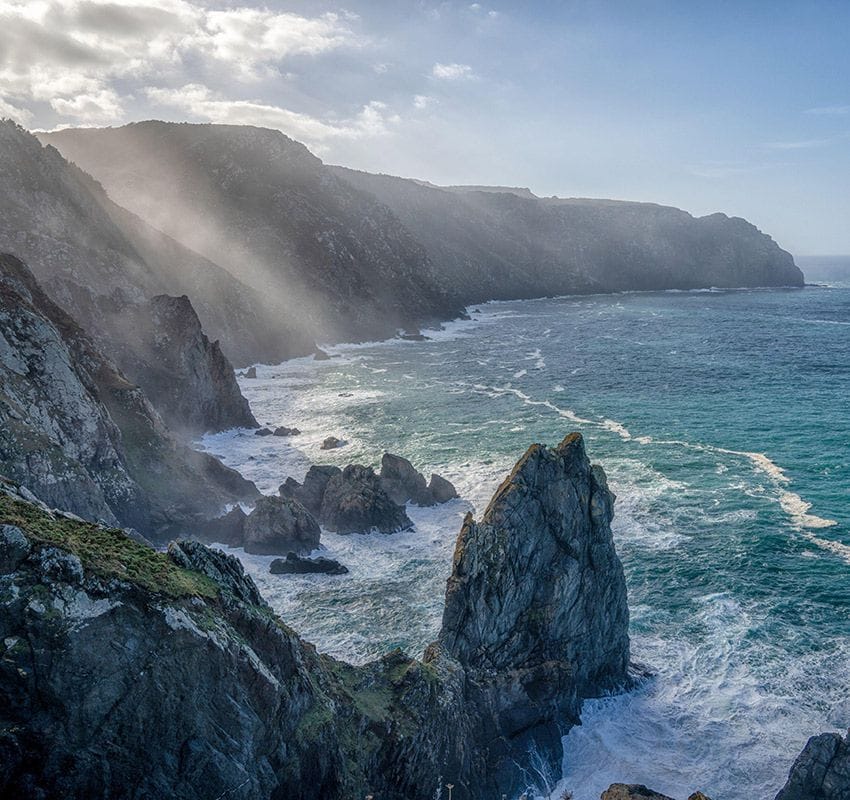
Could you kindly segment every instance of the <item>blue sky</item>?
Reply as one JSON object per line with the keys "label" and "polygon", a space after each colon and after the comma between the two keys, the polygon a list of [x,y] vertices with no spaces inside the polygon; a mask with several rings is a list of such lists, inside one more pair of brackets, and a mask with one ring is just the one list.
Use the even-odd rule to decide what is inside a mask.
{"label": "blue sky", "polygon": [[276,127],[302,141],[328,162],[444,183],[493,183],[526,186],[543,195],[614,197],[673,204],[699,215],[719,210],[747,217],[795,254],[850,252],[850,2],[531,2],[521,3],[345,2],[227,3],[193,0],[0,0],[0,111],[33,128],[115,124],[146,118],[247,123]]}

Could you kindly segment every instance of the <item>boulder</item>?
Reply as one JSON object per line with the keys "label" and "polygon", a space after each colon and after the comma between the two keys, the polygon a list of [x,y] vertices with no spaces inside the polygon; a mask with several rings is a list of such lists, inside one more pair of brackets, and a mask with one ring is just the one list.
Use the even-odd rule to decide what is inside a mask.
{"label": "boulder", "polygon": [[294,427],[279,426],[274,429],[273,435],[279,437],[285,437],[299,435],[302,433],[298,428]]}
{"label": "boulder", "polygon": [[243,546],[246,552],[257,554],[280,554],[292,551],[300,554],[308,553],[318,547],[320,539],[320,528],[315,519],[303,505],[294,499],[271,496],[263,496],[257,502],[254,509],[244,522]]}
{"label": "boulder", "polygon": [[27,556],[30,550],[29,542],[19,527],[15,525],[3,524],[0,528],[0,574],[6,574],[14,571]]}
{"label": "boulder", "polygon": [[422,506],[433,505],[434,501],[430,493],[424,476],[414,468],[411,462],[403,457],[386,452],[382,455],[380,474],[381,485],[394,502],[402,505],[410,501]]}
{"label": "boulder", "polygon": [[322,524],[329,530],[341,533],[366,532],[376,530],[382,533],[391,533],[411,528],[412,524],[403,507],[393,501],[382,487],[380,479],[373,469],[359,465],[350,465],[329,480],[323,496],[319,517]]}
{"label": "boulder", "polygon": [[600,800],[673,800],[673,798],[656,792],[640,784],[627,784],[617,783],[611,785],[607,790],[602,793]]}
{"label": "boulder", "polygon": [[331,478],[342,473],[341,468],[331,465],[319,465],[310,467],[302,485],[290,477],[279,488],[279,494],[283,497],[291,497],[299,502],[315,517],[319,517],[326,487]]}
{"label": "boulder", "polygon": [[836,733],[825,733],[809,739],[805,747],[792,766],[787,782],[776,796],[775,800],[850,800],[850,733],[844,737]]}
{"label": "boulder", "polygon": [[256,366],[251,366],[242,373],[242,377],[249,379],[256,379],[257,375]]}
{"label": "boulder", "polygon": [[336,560],[320,557],[314,559],[301,557],[294,553],[290,552],[285,559],[275,559],[270,566],[270,574],[309,574],[314,573],[334,575],[348,574],[349,569]]}
{"label": "boulder", "polygon": [[343,440],[341,440],[334,436],[329,436],[323,440],[322,444],[320,449],[327,450],[336,449],[345,445],[347,443]]}
{"label": "boulder", "polygon": [[436,473],[432,473],[428,487],[429,493],[434,503],[441,504],[457,498],[459,496],[456,489],[453,484],[446,479]]}
{"label": "boulder", "polygon": [[259,436],[269,436],[273,435],[273,431],[268,428],[260,428],[254,431],[254,435]]}
{"label": "boulder", "polygon": [[385,452],[382,458],[380,476],[382,485],[394,502],[401,504],[411,502],[420,506],[429,506],[445,502],[459,496],[451,483],[438,475],[432,473],[430,483],[426,483],[425,477],[413,467],[410,461],[400,456]]}

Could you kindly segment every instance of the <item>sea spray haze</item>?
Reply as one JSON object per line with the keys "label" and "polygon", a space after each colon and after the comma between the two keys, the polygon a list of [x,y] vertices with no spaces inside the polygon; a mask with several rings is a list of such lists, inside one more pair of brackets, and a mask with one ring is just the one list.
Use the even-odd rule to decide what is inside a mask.
{"label": "sea spray haze", "polygon": [[[362,662],[395,645],[415,652],[436,635],[456,530],[468,508],[480,513],[517,451],[527,441],[553,442],[567,428],[580,428],[606,471],[617,499],[613,527],[629,585],[633,658],[650,666],[656,677],[631,694],[585,703],[582,724],[567,736],[564,785],[579,800],[595,800],[612,781],[641,782],[679,798],[696,789],[732,800],[772,796],[783,782],[790,763],[812,733],[850,726],[850,678],[845,667],[850,654],[850,516],[846,500],[848,479],[850,288],[795,291],[694,292],[491,303],[424,342],[388,342],[337,348],[331,362],[300,360],[258,370],[258,379],[241,384],[262,423],[297,424],[304,434],[287,442],[234,431],[205,439],[206,446],[258,483],[263,491],[274,491],[284,474],[301,478],[310,463],[373,463],[384,449],[403,454],[423,469],[436,469],[456,483],[463,499],[433,509],[407,508],[418,529],[391,537],[323,535],[323,545],[352,571],[346,581],[267,575],[269,558],[240,556],[273,606],[321,649]],[[322,453],[321,439],[332,432],[347,438],[346,448]]]}

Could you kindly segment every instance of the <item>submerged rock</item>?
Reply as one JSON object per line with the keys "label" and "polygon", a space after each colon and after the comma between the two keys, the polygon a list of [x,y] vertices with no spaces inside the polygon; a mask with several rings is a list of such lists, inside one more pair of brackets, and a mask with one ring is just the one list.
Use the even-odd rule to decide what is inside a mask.
{"label": "submerged rock", "polygon": [[323,440],[322,444],[320,449],[325,450],[329,450],[338,448],[344,446],[346,442],[334,436],[329,436]]}
{"label": "submerged rock", "polygon": [[273,431],[268,428],[260,428],[254,431],[254,435],[259,436],[269,436],[273,435]]}
{"label": "submerged rock", "polygon": [[295,427],[280,426],[275,428],[273,435],[279,437],[287,437],[291,436],[300,435],[301,431]]}
{"label": "submerged rock", "polygon": [[298,553],[309,553],[319,545],[320,537],[320,528],[316,521],[303,505],[293,499],[273,496],[264,496],[258,500],[253,511],[247,517],[244,524],[243,546],[246,552],[257,554],[279,554],[291,551]]}
{"label": "submerged rock", "polygon": [[331,356],[320,348],[316,347],[313,354],[313,359],[317,361],[323,361],[330,360]]}
{"label": "submerged rock", "polygon": [[805,747],[792,766],[787,782],[776,796],[775,800],[850,800],[850,732],[843,739],[838,733],[825,733],[809,739]]}
{"label": "submerged rock", "polygon": [[294,553],[289,552],[285,559],[275,559],[270,566],[270,574],[304,574],[317,573],[333,575],[340,575],[349,573],[349,569],[336,560],[322,557],[312,558],[303,558]]}
{"label": "submerged rock", "polygon": [[359,465],[350,465],[329,479],[322,500],[319,516],[320,523],[330,530],[340,533],[367,532],[373,530],[383,533],[392,533],[411,528],[412,524],[403,507],[393,501],[381,485],[381,481],[372,468]]}

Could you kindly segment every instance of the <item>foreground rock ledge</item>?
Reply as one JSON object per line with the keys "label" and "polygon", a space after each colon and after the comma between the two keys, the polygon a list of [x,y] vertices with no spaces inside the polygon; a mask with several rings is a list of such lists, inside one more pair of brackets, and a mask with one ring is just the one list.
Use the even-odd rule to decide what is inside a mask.
{"label": "foreground rock ledge", "polygon": [[580,435],[571,434],[554,450],[534,444],[499,489],[479,523],[468,516],[458,539],[441,633],[420,662],[398,651],[360,668],[318,654],[269,610],[236,560],[198,544],[178,543],[166,556],[129,538],[121,531],[54,516],[10,491],[0,493],[0,557],[0,795],[22,797],[276,798],[342,800],[372,793],[383,800],[431,800],[441,782],[453,782],[456,800],[493,798],[534,786],[548,790],[560,776],[561,734],[577,721],[582,699],[626,684],[629,650],[625,583],[609,530],[613,501],[601,469],[589,465]]}

